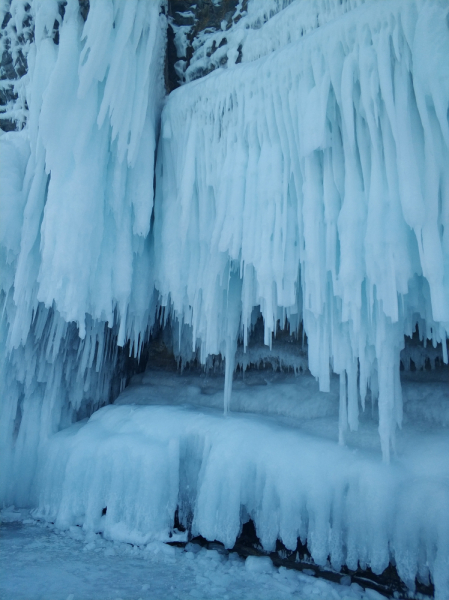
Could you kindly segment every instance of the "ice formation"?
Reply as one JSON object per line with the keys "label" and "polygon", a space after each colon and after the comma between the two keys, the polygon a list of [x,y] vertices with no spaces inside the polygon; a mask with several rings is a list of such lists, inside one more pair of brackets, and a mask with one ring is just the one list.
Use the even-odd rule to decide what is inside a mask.
{"label": "ice formation", "polygon": [[[246,4],[240,0],[231,19],[222,22],[220,30],[213,32],[206,30],[202,31],[192,40],[193,54],[187,64],[186,57],[188,45],[188,36],[192,29],[191,25],[172,25],[175,35],[175,44],[179,61],[174,66],[182,83],[190,82],[219,67],[229,68],[240,62],[251,62],[301,38],[314,30],[339,17],[367,0],[346,0],[342,2],[323,0],[295,0],[257,0]],[[192,13],[178,13],[188,19]]]}
{"label": "ice formation", "polygon": [[[20,38],[29,71],[13,85],[18,99],[3,111],[24,129],[0,136],[2,215],[0,223],[1,309],[0,502],[39,506],[43,514],[66,524],[81,516],[95,529],[104,498],[93,482],[97,476],[111,492],[124,477],[131,487],[121,498],[108,498],[108,526],[112,536],[121,537],[120,521],[138,536],[168,530],[179,492],[184,503],[185,482],[176,479],[180,455],[193,457],[186,469],[196,469],[207,428],[215,431],[218,445],[209,449],[226,459],[226,435],[234,458],[244,437],[236,420],[205,416],[200,427],[186,409],[128,411],[117,406],[97,413],[86,426],[54,433],[85,417],[113,398],[122,386],[118,347],[129,344],[129,353],[138,356],[157,318],[172,328],[175,353],[186,361],[195,355],[204,365],[218,354],[225,360],[224,412],[230,411],[233,368],[265,362],[310,370],[325,393],[339,375],[339,439],[343,445],[357,428],[366,397],[378,402],[380,441],[385,462],[389,462],[403,410],[399,364],[421,366],[428,357],[417,344],[404,348],[404,336],[413,336],[417,325],[423,346],[429,340],[446,362],[449,321],[449,66],[448,3],[444,0],[251,1],[238,22],[201,39],[185,79],[220,65],[225,52],[227,67],[181,87],[164,100],[165,0],[94,0],[84,23],[76,0],[10,0],[9,46],[16,53]],[[309,506],[308,539],[317,562],[330,552],[335,564],[368,564],[380,570],[387,562],[389,544],[405,582],[430,568],[441,599],[447,593],[447,516],[421,523],[427,499],[418,490],[410,507],[387,502],[402,491],[393,474],[398,467],[374,461],[365,480],[362,466],[354,467],[357,485],[367,485],[362,496],[352,484],[350,449],[331,447],[329,465],[337,454],[343,466],[334,501],[320,496],[309,472],[295,471],[299,490],[302,476],[310,483],[301,498],[289,493],[289,477],[273,470],[274,457],[254,437],[255,450],[237,473],[224,463],[213,463],[224,479],[207,483],[207,502],[197,495],[195,529],[231,544],[241,523],[240,503],[254,519],[268,548],[279,535],[288,546],[301,531],[301,501]],[[116,429],[105,437],[131,451],[127,465],[153,471],[161,486],[152,497],[118,455],[108,455],[97,435],[108,423]],[[300,331],[307,337],[307,361],[301,350],[272,343],[279,329]],[[425,487],[437,507],[447,506],[447,487],[440,471],[434,487]],[[64,476],[65,461],[74,461],[93,477],[79,488],[76,467],[70,481]],[[340,522],[343,541],[325,536],[331,504]],[[262,487],[262,478],[273,482],[257,496],[244,496],[239,477]],[[262,316],[266,350],[251,345],[249,336]],[[384,497],[365,514],[362,499],[369,498],[375,481]],[[290,440],[295,448],[313,458],[313,443]],[[125,442],[144,423],[146,428],[134,448]],[[346,529],[352,518],[365,520],[371,529]],[[425,409],[411,396],[411,412],[419,417]],[[148,514],[130,499],[148,498]],[[330,477],[329,466],[314,464],[318,475]],[[448,422],[435,408],[427,421]],[[272,437],[274,449],[291,437]],[[157,424],[170,416],[170,431]],[[272,531],[267,514],[279,516]],[[215,483],[230,503],[215,494]],[[87,465],[87,449],[97,458]],[[216,508],[221,521],[209,517]],[[204,456],[202,478],[209,467]]]}
{"label": "ice formation", "polygon": [[[172,92],[162,114],[160,149],[158,155],[155,225],[156,284],[163,305],[169,305],[181,324],[190,325],[192,346],[200,345],[202,362],[210,354],[224,354],[231,373],[238,336],[246,346],[253,308],[259,307],[264,319],[265,344],[269,346],[276,329],[287,321],[293,331],[302,320],[307,337],[309,369],[319,379],[321,391],[329,388],[330,366],[341,378],[341,440],[347,427],[358,428],[359,399],[363,408],[368,388],[379,401],[379,432],[385,460],[389,460],[396,427],[402,423],[402,401],[398,368],[405,335],[411,336],[418,324],[421,337],[440,344],[447,363],[446,341],[449,324],[449,129],[447,115],[449,92],[447,3],[394,0],[390,2],[368,2],[262,59],[217,72]],[[295,29],[295,14],[300,22],[302,2],[289,6],[290,29]],[[229,372],[224,401],[229,402]]]}
{"label": "ice formation", "polygon": [[[393,556],[400,577],[413,591],[416,576],[425,583],[431,575],[436,587],[436,597],[443,600],[449,591],[449,535],[448,436],[441,432],[423,437],[411,436],[401,459],[394,465],[385,465],[370,451],[336,446],[334,441],[322,439],[294,427],[286,427],[266,418],[235,413],[227,417],[211,409],[194,410],[184,406],[132,406],[133,394],[130,389],[123,406],[107,406],[96,412],[87,423],[79,423],[53,436],[48,444],[46,466],[41,472],[39,506],[33,516],[54,523],[60,530],[80,525],[86,533],[102,532],[105,538],[139,545],[179,539],[179,533],[173,529],[173,516],[177,508],[180,521],[193,534],[220,541],[228,548],[232,548],[244,522],[252,518],[261,543],[266,551],[274,551],[277,540],[281,540],[287,549],[296,551],[298,538],[307,544],[315,563],[339,570],[345,564],[352,570],[369,566],[374,573],[381,574]],[[185,400],[191,395],[185,387],[176,393]]]}
{"label": "ice formation", "polygon": [[[128,341],[137,355],[154,317],[150,227],[153,203],[154,154],[164,88],[163,75],[166,18],[161,12],[163,2],[100,0],[92,3],[86,23],[82,21],[77,0],[62,3],[55,0],[35,0],[31,5],[35,37],[27,52],[28,66],[26,96],[29,109],[27,127],[19,133],[8,133],[1,137],[2,168],[0,185],[2,192],[1,251],[2,273],[2,359],[4,397],[1,406],[1,455],[7,467],[0,470],[0,497],[15,497],[17,502],[28,503],[34,463],[29,458],[48,435],[70,422],[79,410],[90,412],[110,399],[110,388],[118,347]],[[24,1],[12,0],[10,11],[14,16],[25,15]],[[58,24],[58,45],[54,40]],[[22,475],[13,477],[10,469]]]}

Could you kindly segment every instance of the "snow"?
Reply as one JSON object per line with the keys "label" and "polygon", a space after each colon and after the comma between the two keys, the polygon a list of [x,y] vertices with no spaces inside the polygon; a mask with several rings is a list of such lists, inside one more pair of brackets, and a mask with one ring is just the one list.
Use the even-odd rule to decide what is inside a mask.
{"label": "snow", "polygon": [[[0,557],[3,567],[0,573],[0,595],[5,600],[38,600],[43,594],[55,600],[148,600],[158,598],[172,600],[189,598],[231,600],[252,600],[256,597],[262,600],[304,598],[359,600],[382,600],[383,596],[372,590],[363,590],[357,584],[341,585],[321,580],[299,572],[274,568],[269,559],[249,556],[245,561],[236,554],[203,548],[195,544],[189,544],[185,550],[155,542],[140,547],[106,540],[101,536],[86,534],[77,527],[66,533],[61,532],[50,525],[45,527],[25,514],[2,510]],[[9,514],[17,521],[9,524]]]}
{"label": "snow", "polygon": [[[28,116],[28,109],[26,101],[26,87],[28,80],[26,72],[26,61],[33,37],[33,17],[31,13],[29,3],[24,0],[2,0],[0,4],[0,22],[2,26],[0,33],[0,55],[3,63],[9,54],[13,62],[9,69],[2,65],[1,72],[0,90],[13,90],[13,97],[4,105],[0,106],[0,113],[3,119],[12,120],[20,130],[24,125]],[[5,17],[9,11],[11,17],[7,23]],[[16,78],[12,80],[7,77],[15,74]]]}
{"label": "snow", "polygon": [[[105,539],[139,546],[173,540],[174,528],[174,513],[193,536],[200,535],[232,549],[244,523],[252,518],[262,546],[268,552],[273,551],[279,538],[288,550],[296,550],[298,537],[307,545],[316,564],[340,570],[343,564],[354,570],[360,565],[380,575],[393,559],[400,577],[414,591],[415,577],[425,582],[430,574],[436,586],[436,598],[445,599],[449,590],[448,568],[449,554],[449,438],[444,424],[424,424],[405,403],[409,426],[398,436],[397,453],[390,466],[379,461],[381,450],[373,418],[367,410],[346,446],[338,445],[338,380],[334,386],[331,409],[328,394],[320,393],[312,377],[264,372],[248,374],[233,395],[232,411],[225,417],[220,409],[210,408],[223,400],[223,377],[172,374],[151,371],[139,377],[123,393],[115,404],[102,408],[86,420],[55,434],[49,441],[38,482],[38,508],[31,513],[65,531],[79,525],[85,533],[101,533]],[[430,379],[421,373],[421,387],[430,402],[448,406],[446,372],[439,372]],[[253,571],[266,569],[267,562],[247,567]],[[406,379],[404,389],[411,387]]]}
{"label": "snow", "polygon": [[[162,113],[162,133],[158,154],[155,218],[155,275],[161,303],[179,323],[179,351],[188,360],[193,350],[203,364],[209,355],[223,355],[232,373],[238,338],[246,345],[253,322],[253,310],[260,310],[264,320],[264,343],[269,347],[277,330],[287,325],[294,332],[302,320],[308,343],[308,365],[323,391],[329,390],[330,369],[342,377],[341,441],[348,430],[356,430],[368,388],[379,398],[379,436],[387,463],[395,445],[396,428],[402,426],[402,401],[399,377],[400,353],[404,346],[404,336],[412,336],[418,324],[421,340],[427,338],[447,356],[449,265],[448,209],[448,187],[449,141],[446,115],[449,99],[447,59],[449,38],[445,22],[449,9],[447,3],[394,0],[388,2],[367,2],[261,59],[214,73],[176,89],[169,97]],[[225,410],[229,403],[231,374],[226,378]],[[301,1],[290,8],[300,12]]]}

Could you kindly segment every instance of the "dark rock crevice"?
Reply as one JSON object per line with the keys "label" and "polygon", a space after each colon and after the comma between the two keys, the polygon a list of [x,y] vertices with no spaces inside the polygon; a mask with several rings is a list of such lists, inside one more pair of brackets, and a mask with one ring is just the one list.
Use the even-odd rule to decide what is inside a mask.
{"label": "dark rock crevice", "polygon": [[[195,50],[204,43],[201,39],[201,34],[205,32],[211,33],[221,30],[226,31],[240,20],[242,12],[246,11],[248,1],[244,0],[239,7],[239,0],[223,0],[219,3],[209,0],[168,0],[168,27],[166,65],[166,88],[168,94],[183,83],[175,66],[179,60],[184,61],[184,71],[189,68]],[[187,50],[184,55],[178,54],[175,43],[175,33],[178,27],[186,27]],[[225,36],[218,45],[214,42],[207,53],[209,57],[218,49],[227,44]],[[216,68],[211,66],[205,69],[201,68],[194,74],[193,79],[204,76]],[[227,61],[226,56],[221,62],[222,67]],[[241,47],[238,55],[241,62]]]}
{"label": "dark rock crevice", "polygon": [[[244,559],[250,556],[269,557],[276,568],[282,567],[299,571],[307,575],[348,586],[354,583],[364,589],[372,589],[384,596],[402,599],[407,599],[426,596],[430,598],[434,598],[434,587],[432,583],[415,580],[415,595],[408,589],[399,577],[395,566],[391,563],[380,576],[374,573],[369,567],[364,568],[360,567],[353,571],[344,566],[338,571],[331,568],[329,560],[326,566],[319,566],[313,560],[307,546],[298,538],[297,549],[289,551],[279,539],[276,543],[276,548],[274,552],[267,552],[262,549],[253,520],[249,520],[242,528],[241,532],[232,549],[226,549],[222,543],[215,540],[208,540],[201,536],[189,537],[189,542],[169,542],[170,545],[186,548],[187,544],[194,544],[209,550],[216,550],[221,554],[228,554],[234,552]],[[177,531],[185,531],[184,526],[179,522],[178,511],[175,512],[174,527]]]}

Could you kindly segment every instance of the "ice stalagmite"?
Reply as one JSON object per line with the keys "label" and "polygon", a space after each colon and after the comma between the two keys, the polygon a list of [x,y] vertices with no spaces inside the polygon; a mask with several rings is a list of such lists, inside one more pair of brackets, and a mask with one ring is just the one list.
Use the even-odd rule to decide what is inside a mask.
{"label": "ice stalagmite", "polygon": [[[29,502],[36,450],[59,427],[108,400],[118,347],[130,341],[130,350],[138,354],[154,315],[150,227],[153,204],[154,154],[162,100],[166,18],[162,10],[164,2],[99,0],[92,2],[86,23],[82,20],[78,1],[34,0],[29,16],[34,22],[34,40],[27,53],[29,70],[25,84],[29,114],[26,129],[1,136],[2,168],[2,224],[0,245],[2,269],[2,364],[5,395],[1,404],[1,454],[5,464],[0,476],[0,498],[25,505]],[[13,0],[9,11],[18,18],[26,3]]]}
{"label": "ice stalagmite", "polygon": [[[399,360],[405,334],[411,336],[418,323],[420,335],[445,347],[449,324],[449,132],[447,116],[449,101],[449,57],[448,4],[440,1],[393,0],[389,2],[366,2],[303,38],[251,63],[216,72],[172,92],[163,111],[158,159],[155,219],[156,284],[163,304],[168,304],[179,321],[190,326],[193,347],[199,346],[202,360],[209,354],[229,355],[230,333],[245,340],[253,308],[259,306],[264,319],[265,343],[269,345],[278,325],[301,316],[308,339],[309,366],[324,391],[329,388],[330,369],[341,375],[341,401],[340,438],[343,442],[345,428],[357,429],[359,405],[364,406],[366,394],[378,395],[380,439],[384,458],[388,461],[402,413]],[[289,6],[291,29],[300,18],[302,2]]]}

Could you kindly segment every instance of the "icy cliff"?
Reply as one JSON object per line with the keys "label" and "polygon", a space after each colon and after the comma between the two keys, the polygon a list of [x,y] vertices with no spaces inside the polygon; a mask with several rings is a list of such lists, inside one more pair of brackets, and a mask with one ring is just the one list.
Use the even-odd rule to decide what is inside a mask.
{"label": "icy cliff", "polygon": [[[189,324],[193,349],[199,344],[202,362],[210,353],[226,355],[228,380],[224,402],[228,402],[234,354],[239,336],[245,346],[254,308],[259,307],[264,320],[265,344],[269,345],[279,325],[295,330],[302,320],[308,341],[309,370],[319,379],[321,391],[329,388],[330,368],[340,375],[341,441],[347,427],[357,429],[360,401],[363,408],[368,389],[379,402],[379,430],[385,460],[389,459],[396,426],[403,422],[399,371],[404,335],[411,336],[418,324],[421,337],[441,344],[445,363],[449,313],[449,202],[449,130],[447,116],[449,97],[447,3],[394,0],[388,3],[368,2],[298,40],[254,62],[217,72],[172,92],[163,111],[161,142],[158,156],[155,225],[156,284],[163,305],[168,304],[181,324]],[[290,27],[293,31],[302,17],[300,1],[289,6]]]}
{"label": "icy cliff", "polygon": [[[22,18],[34,20],[34,40],[27,49],[28,71],[24,84],[29,111],[27,125],[20,133],[11,132],[1,137],[1,163],[2,217],[1,226],[3,395],[1,406],[1,456],[7,467],[0,469],[0,496],[28,503],[34,463],[29,457],[50,433],[71,422],[79,410],[89,413],[110,398],[111,379],[116,365],[117,347],[128,341],[138,355],[154,314],[150,232],[153,199],[154,155],[162,98],[166,22],[160,2],[126,2],[105,0],[92,3],[85,25],[81,17],[78,2],[36,1],[25,11],[26,2],[12,1],[10,11],[19,25]],[[20,480],[10,472],[21,473]]]}
{"label": "icy cliff", "polygon": [[[78,0],[14,0],[0,5],[2,20],[9,9],[4,38],[13,56],[26,56],[28,71],[16,80],[3,80],[2,88],[15,92],[2,111],[24,129],[3,134],[0,141],[2,216],[0,224],[1,310],[0,501],[32,506],[47,493],[42,476],[49,465],[65,461],[54,433],[91,414],[118,394],[127,379],[119,364],[126,353],[139,356],[156,323],[171,329],[175,354],[185,361],[195,358],[205,365],[218,355],[225,359],[224,411],[229,411],[234,367],[265,361],[299,371],[308,367],[324,393],[330,389],[332,372],[339,376],[339,438],[342,445],[356,429],[367,398],[378,405],[381,448],[386,463],[394,452],[396,428],[403,422],[400,365],[421,367],[429,355],[422,352],[427,341],[446,364],[449,326],[449,66],[449,4],[444,0],[255,1],[236,5],[236,18],[196,38],[189,64],[177,66],[183,85],[164,100],[164,81],[167,3],[162,0],[95,0],[82,18]],[[281,328],[303,337],[309,360],[298,350],[286,352],[273,340]],[[435,571],[442,595],[448,536],[443,533]],[[262,316],[264,350],[249,343]],[[46,516],[72,507],[52,498]],[[416,553],[410,570],[409,580],[427,561]],[[95,417],[87,431],[97,432],[95,422],[120,413],[112,410]],[[167,481],[172,511],[177,491]],[[429,549],[439,536],[436,525],[429,536]],[[170,451],[170,433],[165,430],[162,446]],[[419,416],[424,410],[414,398],[413,414]],[[415,335],[414,343],[404,349],[404,338]],[[182,56],[184,40],[178,30],[178,49]],[[99,503],[87,516],[94,524]],[[426,421],[447,422],[432,413]],[[69,447],[75,431],[66,432]],[[180,411],[165,412],[177,420]],[[379,472],[390,468],[376,463]]]}

